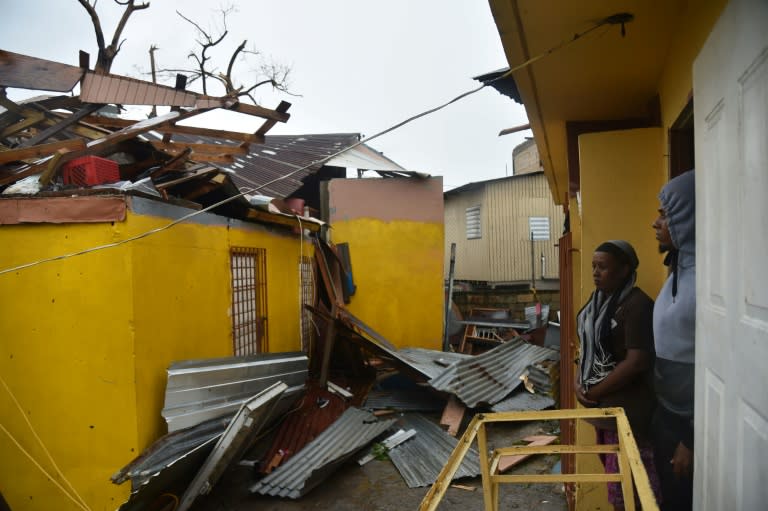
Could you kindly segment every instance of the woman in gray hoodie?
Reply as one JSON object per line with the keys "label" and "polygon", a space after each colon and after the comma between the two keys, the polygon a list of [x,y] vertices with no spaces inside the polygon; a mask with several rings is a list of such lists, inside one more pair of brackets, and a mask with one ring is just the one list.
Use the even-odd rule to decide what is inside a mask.
{"label": "woman in gray hoodie", "polygon": [[659,216],[653,224],[660,251],[668,253],[665,262],[670,268],[670,274],[656,299],[653,314],[653,328],[656,356],[654,371],[654,383],[658,404],[651,426],[651,434],[663,497],[662,510],[692,510],[693,431],[696,291],[695,282],[695,180],[693,171],[689,171],[669,181],[661,190]]}

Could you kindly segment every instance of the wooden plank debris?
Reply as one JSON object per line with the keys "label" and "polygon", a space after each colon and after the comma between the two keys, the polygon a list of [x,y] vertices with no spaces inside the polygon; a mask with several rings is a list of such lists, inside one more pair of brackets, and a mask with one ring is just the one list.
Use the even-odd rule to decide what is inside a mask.
{"label": "wooden plank debris", "polygon": [[0,50],[0,86],[38,90],[65,92],[71,91],[83,75],[84,70],[78,67],[28,56],[3,50]]}
{"label": "wooden plank debris", "polygon": [[110,74],[99,74],[92,72],[87,72],[83,78],[81,85],[81,100],[90,103],[110,103],[132,105],[172,106],[195,107],[197,97],[195,93],[128,77]]}
{"label": "wooden plank debris", "polygon": [[466,410],[466,406],[457,399],[455,395],[451,395],[447,402],[441,418],[440,423],[443,426],[447,426],[447,433],[455,437],[458,432]]}
{"label": "wooden plank debris", "polygon": [[451,484],[450,487],[452,488],[459,489],[465,491],[473,492],[476,491],[477,487],[459,484]]}
{"label": "wooden plank debris", "polygon": [[[498,472],[503,473],[523,461],[532,456],[532,454],[522,454],[520,455],[506,455],[500,457],[498,465]],[[536,435],[525,437],[524,439],[529,447],[543,446],[551,444],[557,440],[558,436],[546,435]]]}
{"label": "wooden plank debris", "polygon": [[34,158],[37,159],[53,154],[60,149],[75,150],[81,150],[85,148],[85,141],[79,138],[65,140],[47,143],[29,147],[16,148],[0,152],[0,164],[16,161],[20,161]]}
{"label": "wooden plank debris", "polygon": [[157,149],[172,154],[178,154],[189,148],[196,154],[227,155],[244,155],[248,152],[245,147],[223,144],[194,143],[174,142],[150,141],[151,145]]}

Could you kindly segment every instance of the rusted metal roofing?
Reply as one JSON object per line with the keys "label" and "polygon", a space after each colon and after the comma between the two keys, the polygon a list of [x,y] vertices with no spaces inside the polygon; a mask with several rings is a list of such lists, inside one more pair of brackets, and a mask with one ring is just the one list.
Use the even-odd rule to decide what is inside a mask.
{"label": "rusted metal roofing", "polygon": [[261,469],[265,470],[275,457],[279,456],[283,464],[318,436],[342,415],[349,406],[347,400],[341,397],[315,385],[310,385],[297,408],[290,413],[282,423],[270,449],[263,458]]}
{"label": "rusted metal roofing", "polygon": [[[397,172],[405,172],[404,168],[371,147],[363,144],[323,163],[318,162],[360,141],[360,133],[342,133],[335,134],[267,135],[263,144],[252,145],[248,154],[235,156],[232,164],[221,166],[234,173],[233,178],[237,185],[243,188],[263,187],[258,190],[259,194],[278,197],[287,197],[303,186],[303,179],[324,166],[333,166]],[[180,134],[173,137],[174,141],[192,143],[236,143],[236,141],[224,140]],[[288,177],[272,183],[271,182],[304,167],[309,167]]]}
{"label": "rusted metal roofing", "polygon": [[[413,429],[417,431],[415,436],[389,451],[390,458],[410,488],[427,486],[433,484],[458,443],[458,439],[451,436],[435,424],[419,414],[406,414],[398,420],[397,426],[406,430]],[[453,478],[474,477],[480,474],[480,464],[478,452],[474,449],[470,448]]]}
{"label": "rusted metal roofing", "polygon": [[528,366],[542,360],[558,357],[558,353],[551,349],[527,343],[518,338],[506,342],[495,348],[474,357],[456,362],[435,378],[429,382],[433,388],[455,394],[468,407],[473,408],[482,403],[494,404],[500,401],[521,383],[520,376],[524,374]]}
{"label": "rusted metal roofing", "polygon": [[318,484],[344,461],[385,431],[395,422],[394,420],[380,421],[370,413],[354,408],[348,408],[339,419],[292,458],[251,487],[251,492],[281,497],[298,498],[306,493]]}
{"label": "rusted metal roofing", "polygon": [[177,362],[169,366],[164,409],[161,414],[167,420],[169,432],[192,426],[214,417],[234,414],[241,404],[278,381],[286,383],[288,387],[281,400],[289,405],[303,392],[308,370],[308,360],[306,354],[299,352],[293,352]]}

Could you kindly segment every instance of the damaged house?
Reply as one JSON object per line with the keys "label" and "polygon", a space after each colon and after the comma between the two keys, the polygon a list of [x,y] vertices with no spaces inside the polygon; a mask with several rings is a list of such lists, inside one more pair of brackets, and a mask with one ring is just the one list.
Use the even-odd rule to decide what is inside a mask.
{"label": "damaged house", "polygon": [[[173,88],[111,74],[96,74],[88,69],[0,51],[0,195],[0,296],[0,371],[5,389],[0,394],[0,421],[6,434],[1,437],[0,486],[10,507],[76,509],[58,488],[72,484],[91,508],[115,508],[127,499],[129,487],[113,485],[108,478],[167,431],[162,417],[168,368],[176,361],[313,350],[321,319],[311,317],[303,305],[314,304],[322,279],[313,262],[319,246],[345,245],[346,276],[354,277],[354,299],[348,308],[396,345],[438,349],[441,338],[443,216],[441,179],[408,172],[363,143],[357,134],[268,136],[271,127],[290,118],[286,101],[273,109],[241,103],[229,97],[213,97]],[[254,134],[194,127],[179,123],[216,107],[264,118],[263,124]],[[116,104],[170,106],[170,112],[138,122],[105,115],[105,106]],[[64,92],[17,103],[4,96],[4,87]],[[345,179],[347,168],[378,171],[376,179]],[[44,460],[42,472],[30,460]],[[78,84],[80,96],[66,95]]]}

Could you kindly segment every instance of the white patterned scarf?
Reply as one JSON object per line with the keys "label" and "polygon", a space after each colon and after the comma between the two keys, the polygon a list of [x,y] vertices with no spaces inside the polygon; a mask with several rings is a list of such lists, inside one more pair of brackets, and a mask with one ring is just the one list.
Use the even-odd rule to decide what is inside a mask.
{"label": "white patterned scarf", "polygon": [[586,391],[592,386],[602,381],[616,367],[616,361],[610,351],[609,346],[609,339],[611,331],[615,324],[613,317],[617,308],[626,298],[635,286],[637,273],[633,273],[620,290],[608,295],[599,290],[595,290],[588,301],[579,313],[577,319],[577,330],[581,343],[581,351],[579,365],[579,381]]}

